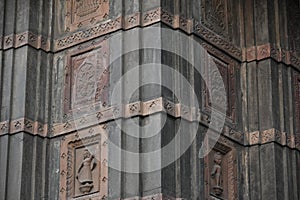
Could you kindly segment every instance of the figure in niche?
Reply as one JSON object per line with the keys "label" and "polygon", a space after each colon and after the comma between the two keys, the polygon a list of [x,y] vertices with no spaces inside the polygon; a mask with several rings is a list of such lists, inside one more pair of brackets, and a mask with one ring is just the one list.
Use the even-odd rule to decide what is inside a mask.
{"label": "figure in niche", "polygon": [[222,160],[222,156],[220,152],[216,152],[214,155],[214,165],[211,174],[212,179],[213,177],[214,183],[213,188],[216,195],[221,195],[223,191],[223,189],[221,185],[221,173],[222,168],[221,166]]}
{"label": "figure in niche", "polygon": [[93,155],[86,149],[84,150],[83,159],[78,169],[77,175],[76,177],[78,180],[80,184],[79,190],[83,193],[86,194],[90,192],[93,187],[92,171],[93,171],[96,165],[96,163]]}

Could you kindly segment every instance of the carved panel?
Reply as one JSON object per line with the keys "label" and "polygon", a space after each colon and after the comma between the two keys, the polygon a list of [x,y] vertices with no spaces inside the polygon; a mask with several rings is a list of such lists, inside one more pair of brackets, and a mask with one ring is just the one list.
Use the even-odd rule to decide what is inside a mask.
{"label": "carved panel", "polygon": [[[235,80],[236,82],[236,76],[235,65],[232,61],[228,60],[229,64],[224,62],[217,58],[212,56],[213,63],[209,63],[211,64],[215,64],[219,72],[222,77],[227,96],[227,109],[226,113],[229,120],[230,119],[232,123],[236,123],[236,85]],[[207,88],[205,84],[203,84],[204,100],[204,109],[208,111],[210,110],[211,102],[209,93]],[[222,85],[222,83],[215,84],[215,80],[217,79],[212,78],[218,74],[214,72],[209,72],[207,65],[204,69],[204,76],[208,77],[208,83],[209,85],[212,81],[215,85]],[[225,101],[225,99],[221,98],[215,100],[220,102]],[[220,88],[211,88],[217,90]],[[223,110],[223,107],[218,109]]]}
{"label": "carved panel", "polygon": [[294,94],[295,118],[295,122],[294,120],[295,126],[295,146],[298,148],[300,148],[300,74],[294,72],[293,82],[294,88]]}
{"label": "carved panel", "polygon": [[108,100],[109,69],[109,48],[106,40],[100,42],[96,45],[91,47],[83,48],[84,47],[76,48],[70,52],[67,58],[67,64],[65,78],[65,114],[69,111],[87,106],[87,105],[96,104],[106,105]]}
{"label": "carved panel", "polygon": [[[92,127],[93,131],[85,130],[63,137],[61,144],[60,183],[60,199],[67,200],[81,199],[84,197],[90,199],[99,199],[107,196],[108,169],[107,164],[107,135],[103,130],[99,131]],[[96,134],[90,134],[94,132]]]}
{"label": "carved panel", "polygon": [[236,153],[234,148],[218,142],[214,147],[210,153],[204,158],[205,184],[205,193],[206,199],[213,199],[211,200],[222,199],[234,200],[238,199],[237,188],[237,174]]}
{"label": "carved panel", "polygon": [[109,0],[68,0],[65,4],[65,30],[66,32],[73,31],[82,27],[84,27],[95,23],[107,18],[109,13]]}
{"label": "carved panel", "polygon": [[231,7],[229,0],[202,0],[201,5],[202,13],[201,22],[204,26],[223,37],[228,39],[231,40],[230,33],[229,35],[229,30],[232,29],[232,24]]}

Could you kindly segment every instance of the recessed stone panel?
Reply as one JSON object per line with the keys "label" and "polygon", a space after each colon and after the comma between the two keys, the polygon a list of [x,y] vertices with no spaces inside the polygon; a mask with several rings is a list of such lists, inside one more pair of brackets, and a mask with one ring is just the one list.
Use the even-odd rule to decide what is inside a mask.
{"label": "recessed stone panel", "polygon": [[[226,99],[221,98],[217,99],[215,99],[216,102],[220,102],[220,104],[217,104],[215,108],[220,110],[221,111],[225,109],[223,108],[218,108],[217,106],[222,104],[223,101],[226,101],[227,105],[226,113],[228,118],[233,124],[236,123],[236,111],[237,107],[236,102],[236,94],[237,90],[236,81],[236,71],[234,62],[230,60],[231,59],[225,61],[229,61],[227,62],[221,60],[216,57],[212,56],[212,58],[213,62],[211,64],[215,65],[218,70],[219,73],[213,71],[209,72],[209,68],[208,67],[204,67],[204,76],[207,76],[208,84],[211,84],[216,85],[216,84],[215,80],[219,80],[218,79],[213,77],[219,74],[220,74],[223,80],[223,83],[217,83],[218,86],[224,85],[226,93]],[[209,93],[205,84],[203,84],[204,86],[203,90],[204,94],[204,109],[208,111],[210,110],[211,106],[210,94]],[[214,92],[214,94],[218,94],[218,92],[214,91],[213,90],[218,90],[221,88],[219,87],[210,87],[212,88],[212,92]],[[220,97],[222,96],[221,94]]]}
{"label": "recessed stone panel", "polygon": [[81,109],[88,106],[96,104],[100,104],[102,106],[106,106],[108,99],[109,69],[109,49],[108,44],[106,40],[100,42],[96,45],[91,47],[83,48],[75,48],[74,50],[70,51],[67,57],[67,62],[65,78],[65,101],[64,99],[65,114],[76,109]]}
{"label": "recessed stone panel", "polygon": [[107,142],[106,144],[107,137],[105,132],[97,130],[97,128],[90,128],[92,129],[85,130],[71,134],[67,136],[63,137],[61,145],[60,162],[60,198],[66,200],[72,200],[85,198],[92,199],[99,199],[107,196],[108,167],[107,166]]}
{"label": "recessed stone panel", "polygon": [[226,199],[230,200],[234,200],[238,199],[237,188],[237,169],[236,152],[234,148],[224,144],[218,142],[204,159],[205,173],[204,179],[205,185],[205,193],[206,199],[221,200]]}

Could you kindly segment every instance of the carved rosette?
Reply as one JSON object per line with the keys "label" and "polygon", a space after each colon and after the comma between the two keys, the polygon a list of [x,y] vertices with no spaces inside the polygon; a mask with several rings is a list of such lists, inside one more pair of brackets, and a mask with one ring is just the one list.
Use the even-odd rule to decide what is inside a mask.
{"label": "carved rosette", "polygon": [[62,17],[65,21],[65,25],[64,28],[65,32],[73,31],[81,28],[90,25],[94,24],[107,18],[109,14],[109,0],[68,0],[67,2],[66,0],[64,7]]}
{"label": "carved rosette", "polygon": [[206,199],[221,199],[236,200],[238,199],[237,188],[237,164],[236,151],[234,147],[228,145],[229,143],[225,138],[227,145],[220,142],[216,143],[212,150],[204,159],[204,164],[205,170],[204,168],[205,175],[204,173],[205,193]]}
{"label": "carved rosette", "polygon": [[65,78],[65,90],[64,109],[66,114],[77,109],[81,109],[85,107],[97,104],[103,106],[107,105],[108,99],[109,75],[109,48],[106,40],[100,42],[94,46],[90,46],[86,48],[76,48],[69,52],[66,63],[67,62]]}
{"label": "carved rosette", "polygon": [[93,127],[93,131],[89,130],[84,130],[69,135],[62,138],[61,145],[60,162],[60,199],[65,200],[72,200],[81,199],[84,197],[94,200],[107,196],[108,185],[107,148],[107,135],[104,129]]}

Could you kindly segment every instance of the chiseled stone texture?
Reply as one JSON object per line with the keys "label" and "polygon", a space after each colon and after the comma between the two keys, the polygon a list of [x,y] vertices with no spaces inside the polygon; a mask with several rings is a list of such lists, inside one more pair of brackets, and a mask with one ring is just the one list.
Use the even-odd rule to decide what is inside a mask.
{"label": "chiseled stone texture", "polygon": [[[1,0],[0,6],[0,200],[36,199],[54,200],[63,198],[77,200],[86,195],[93,199],[139,199],[143,200],[182,199],[232,199],[255,200],[259,199],[290,200],[300,200],[300,83],[299,16],[300,4],[298,0],[265,1],[257,0],[185,0],[123,0]],[[217,144],[212,149],[222,154],[222,163],[215,166],[221,168],[221,182],[217,185],[211,173],[214,165],[213,154],[209,154],[204,158],[199,158],[199,150],[210,122],[210,101],[202,79],[185,60],[169,52],[155,49],[147,49],[134,51],[122,56],[108,66],[112,54],[122,53],[128,48],[141,46],[143,42],[142,30],[148,27],[161,27],[179,31],[201,44],[216,63],[224,80],[228,99],[226,124]],[[99,191],[95,187],[85,194],[78,187],[90,185],[80,185],[77,178],[80,162],[87,164],[80,154],[74,162],[60,162],[66,158],[71,159],[64,142],[70,136],[77,137],[80,131],[93,135],[95,126],[106,131],[108,140],[115,144],[120,150],[114,151],[108,146],[107,158],[97,164],[97,169],[91,169],[93,182],[98,173],[101,179],[91,183],[96,187],[106,185]],[[190,95],[174,75],[162,70],[155,70],[141,67],[135,72],[136,80],[126,78],[122,84],[120,105],[111,105],[109,101],[120,77],[137,66],[149,63],[162,63],[181,73],[192,85],[199,100],[199,108],[191,108]],[[144,157],[132,163],[121,149],[137,153],[143,153],[156,150],[168,144],[178,131],[182,134],[171,147],[172,155],[161,154],[151,159]],[[184,147],[183,140],[190,137],[198,125],[197,135],[187,150],[174,162],[157,171],[143,173],[151,164],[164,165],[166,160],[174,157]],[[130,122],[145,126],[151,120],[156,120],[152,130],[161,129],[159,134],[146,138],[137,138],[127,134],[145,135],[149,134]],[[135,83],[142,85],[148,76],[159,83],[169,83],[170,89],[156,85],[145,85],[139,88],[130,97],[126,96]],[[162,47],[175,44],[177,39],[161,33],[154,42]],[[62,187],[63,176],[73,176],[75,195],[63,196],[70,188]],[[125,36],[112,47],[108,41],[111,36],[136,29],[135,34]],[[105,166],[113,159],[122,168],[137,168],[142,173],[125,172]],[[195,55],[193,50],[186,48],[196,64],[202,62],[201,55]],[[79,154],[84,152],[79,139],[77,145],[69,147]],[[92,147],[109,145],[102,140],[89,143]],[[95,99],[87,94],[94,89],[98,92]],[[65,166],[74,171],[64,172]],[[217,195],[216,190],[222,188],[221,194]],[[171,90],[178,91],[178,97]],[[90,69],[88,74],[82,69]]]}

